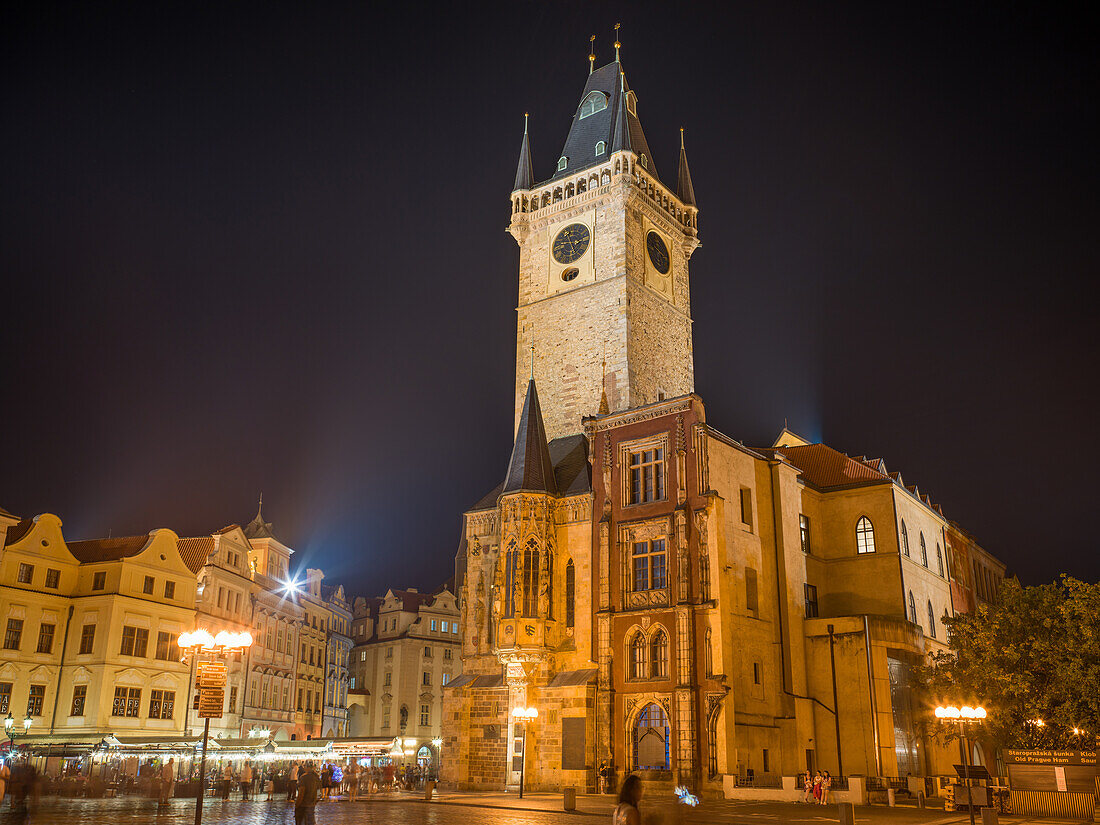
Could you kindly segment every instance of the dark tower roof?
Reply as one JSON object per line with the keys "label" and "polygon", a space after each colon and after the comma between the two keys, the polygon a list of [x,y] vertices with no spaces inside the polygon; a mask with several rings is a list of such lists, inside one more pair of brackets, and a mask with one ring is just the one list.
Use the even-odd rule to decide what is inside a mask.
{"label": "dark tower roof", "polygon": [[684,140],[683,129],[681,129],[681,146],[679,160],[677,190],[677,196],[684,205],[691,206],[696,206],[696,203],[685,149]]}
{"label": "dark tower roof", "polygon": [[519,157],[513,191],[531,189],[533,182],[532,167],[527,124],[528,116],[525,112],[525,127]]}
{"label": "dark tower roof", "polygon": [[521,491],[535,491],[556,494],[557,490],[553,466],[549,451],[534,379],[529,382],[515,441],[501,495]]}
{"label": "dark tower roof", "polygon": [[[569,160],[566,169],[555,173],[549,180],[567,178],[606,159],[614,150],[628,148],[640,155],[645,154],[648,160],[648,170],[653,176],[657,174],[652,154],[637,116],[627,109],[623,97],[631,90],[621,71],[622,64],[617,61],[601,67],[589,75],[561,154]],[[581,119],[580,112],[583,101],[594,92],[602,93],[607,99],[607,107]],[[608,145],[604,155],[595,155],[595,144],[602,140]],[[614,134],[616,125],[619,129],[619,135]]]}
{"label": "dark tower roof", "polygon": [[275,538],[272,529],[272,523],[263,521],[262,512],[262,494],[261,496],[257,513],[253,520],[243,529],[244,534],[248,539],[269,538]]}

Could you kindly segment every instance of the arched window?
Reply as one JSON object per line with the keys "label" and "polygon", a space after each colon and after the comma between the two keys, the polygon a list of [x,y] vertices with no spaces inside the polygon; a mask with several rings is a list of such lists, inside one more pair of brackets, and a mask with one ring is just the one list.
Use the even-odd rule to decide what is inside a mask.
{"label": "arched window", "polygon": [[908,596],[908,601],[910,617],[910,621],[915,624],[919,624],[918,620],[913,592],[910,589]]}
{"label": "arched window", "polygon": [[515,582],[517,573],[518,561],[518,552],[515,542],[511,541],[508,549],[506,562],[505,585],[505,607],[504,616],[511,617],[515,615],[516,607],[514,595],[515,595]]}
{"label": "arched window", "polygon": [[938,568],[938,572],[941,577],[945,577],[945,572],[943,554],[941,548],[937,541],[936,552]]}
{"label": "arched window", "polygon": [[537,544],[534,539],[530,539],[525,546],[523,561],[523,617],[535,617],[537,613],[538,579],[539,569],[539,552],[537,548]]}
{"label": "arched window", "polygon": [[547,619],[554,619],[554,554],[548,551],[547,560],[547,571],[546,569],[547,579],[546,583],[547,591]]}
{"label": "arched window", "polygon": [[637,770],[668,770],[670,766],[670,732],[667,717],[662,707],[652,702],[641,710],[633,728],[633,768]]}
{"label": "arched window", "polygon": [[627,103],[628,111],[632,114],[636,114],[636,105],[637,99],[635,94],[632,90],[627,93]]}
{"label": "arched window", "polygon": [[651,675],[655,678],[667,678],[668,674],[668,639],[663,630],[659,630],[651,641]]}
{"label": "arched window", "polygon": [[713,675],[714,671],[713,662],[712,631],[709,627],[705,632],[704,641],[705,669],[706,676]]}
{"label": "arched window", "polygon": [[570,628],[574,627],[575,619],[575,566],[571,558],[567,564],[565,578],[565,597],[566,627]]}
{"label": "arched window", "polygon": [[596,143],[595,148],[595,155],[599,156],[605,153],[606,149],[606,142],[601,140]]}
{"label": "arched window", "polygon": [[910,556],[909,542],[908,537],[907,528],[903,519],[901,526],[902,551],[906,557]]}
{"label": "arched window", "polygon": [[927,549],[925,539],[922,531],[919,536],[922,563],[926,568],[929,566],[928,561]]}
{"label": "arched window", "polygon": [[936,632],[935,617],[931,601],[929,599],[927,606],[929,634],[932,638],[936,638]]}
{"label": "arched window", "polygon": [[564,171],[567,167],[568,161],[567,157],[563,156],[559,160],[557,166],[557,171]]}
{"label": "arched window", "polygon": [[649,162],[647,157],[644,153],[639,156],[638,161],[643,168],[648,170]]}
{"label": "arched window", "polygon": [[874,530],[871,522],[866,516],[862,516],[857,523],[856,531],[857,551],[860,554],[871,553],[875,552]]}
{"label": "arched window", "polygon": [[604,109],[607,107],[607,97],[601,92],[597,91],[593,91],[581,103],[579,114],[579,118],[583,119]]}
{"label": "arched window", "polygon": [[631,674],[632,678],[639,679],[646,678],[647,674],[646,663],[646,642],[644,637],[641,632],[637,632],[632,641],[631,646]]}

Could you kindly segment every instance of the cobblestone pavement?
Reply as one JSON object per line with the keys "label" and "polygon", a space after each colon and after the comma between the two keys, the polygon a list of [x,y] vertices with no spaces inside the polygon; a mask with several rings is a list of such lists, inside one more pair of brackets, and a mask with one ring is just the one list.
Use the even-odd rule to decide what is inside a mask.
{"label": "cobblestone pavement", "polygon": [[[578,813],[564,813],[559,795],[535,795],[522,801],[501,795],[448,794],[436,802],[426,803],[414,796],[378,798],[357,802],[335,801],[318,804],[317,825],[556,825],[610,822],[611,800],[605,797],[585,797],[579,800]],[[162,810],[152,800],[132,797],[106,800],[44,799],[28,821],[5,805],[0,811],[1,825],[26,821],[40,825],[191,825],[194,820],[194,802],[178,799]],[[704,802],[696,809],[688,809],[653,800],[645,809],[645,825],[771,825],[777,823],[808,825],[838,821],[837,807],[745,802]],[[218,801],[208,801],[204,808],[203,825],[293,825],[293,807],[283,801],[265,802]],[[857,821],[863,825],[961,825],[970,821],[966,814],[929,810],[875,807],[857,809]],[[1002,816],[1001,822],[1015,825],[1032,821]],[[1054,820],[1043,820],[1044,825],[1054,825]],[[516,809],[518,805],[533,806],[527,809]]]}

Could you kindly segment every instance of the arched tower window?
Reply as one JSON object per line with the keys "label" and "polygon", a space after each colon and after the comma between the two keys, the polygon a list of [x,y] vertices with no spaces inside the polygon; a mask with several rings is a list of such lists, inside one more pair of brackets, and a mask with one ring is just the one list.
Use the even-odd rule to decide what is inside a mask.
{"label": "arched tower window", "polygon": [[926,543],[922,531],[919,536],[921,555],[921,559],[923,566],[928,567],[928,559]]}
{"label": "arched tower window", "polygon": [[601,140],[595,144],[595,155],[599,156],[605,153],[606,149],[606,142]]}
{"label": "arched tower window", "polygon": [[941,547],[937,541],[936,552],[938,568],[938,572],[940,576],[946,578],[945,573],[943,553]]}
{"label": "arched tower window", "polygon": [[908,602],[910,617],[910,621],[915,624],[919,624],[917,614],[913,592],[910,589],[908,596]]}
{"label": "arched tower window", "polygon": [[567,168],[568,162],[567,157],[563,156],[559,160],[557,166],[557,171],[563,171]]}
{"label": "arched tower window", "polygon": [[601,111],[607,107],[607,97],[601,92],[597,91],[593,91],[581,102],[579,113],[579,118],[582,119],[586,118],[597,112]]}
{"label": "arched tower window", "polygon": [[632,731],[633,745],[633,769],[638,770],[668,770],[670,766],[670,733],[668,719],[662,707],[654,702],[643,708],[639,714]]}
{"label": "arched tower window", "polygon": [[641,679],[646,678],[647,674],[646,661],[646,640],[640,631],[635,634],[631,644],[631,677],[637,679]]}
{"label": "arched tower window", "polygon": [[628,111],[636,116],[636,111],[637,97],[633,91],[629,91],[627,94],[627,105]]}
{"label": "arched tower window", "polygon": [[712,631],[709,627],[705,632],[704,641],[705,669],[705,674],[709,676],[714,674],[713,658],[712,635]]}
{"label": "arched tower window", "polygon": [[505,605],[504,616],[509,617],[514,616],[517,608],[515,601],[516,580],[519,556],[515,541],[509,543],[506,559],[505,584]]}
{"label": "arched tower window", "polygon": [[910,556],[910,552],[907,529],[904,519],[901,524],[902,551],[906,557]]}
{"label": "arched tower window", "polygon": [[639,156],[638,162],[643,168],[648,170],[649,162],[647,157],[644,153]]}
{"label": "arched tower window", "polygon": [[655,678],[667,678],[668,674],[668,638],[663,630],[659,630],[652,639],[651,644],[651,676]]}
{"label": "arched tower window", "polygon": [[929,599],[927,606],[929,634],[932,638],[936,637],[935,615],[933,609],[931,601]]}
{"label": "arched tower window", "polygon": [[565,597],[566,627],[570,628],[574,627],[575,619],[575,568],[572,558],[567,564],[565,578]]}
{"label": "arched tower window", "polygon": [[862,516],[857,523],[856,530],[857,552],[860,554],[871,553],[875,552],[874,530],[871,522],[866,516]]}
{"label": "arched tower window", "polygon": [[547,559],[547,580],[545,584],[547,588],[547,619],[554,619],[554,554],[548,550]]}
{"label": "arched tower window", "polygon": [[523,609],[522,616],[527,617],[535,617],[537,613],[537,605],[539,578],[539,553],[535,539],[529,539],[525,546],[523,557]]}

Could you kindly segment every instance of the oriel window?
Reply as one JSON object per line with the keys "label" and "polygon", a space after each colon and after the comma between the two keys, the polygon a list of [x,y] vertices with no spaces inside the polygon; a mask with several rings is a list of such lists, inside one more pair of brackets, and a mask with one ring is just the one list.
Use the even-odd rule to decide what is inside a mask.
{"label": "oriel window", "polygon": [[635,542],[633,549],[633,566],[634,590],[638,591],[662,589],[667,586],[667,563],[666,546],[664,538],[650,541]]}
{"label": "oriel window", "polygon": [[629,458],[629,485],[628,504],[637,504],[663,500],[665,496],[664,465],[664,450],[661,446],[630,453]]}

